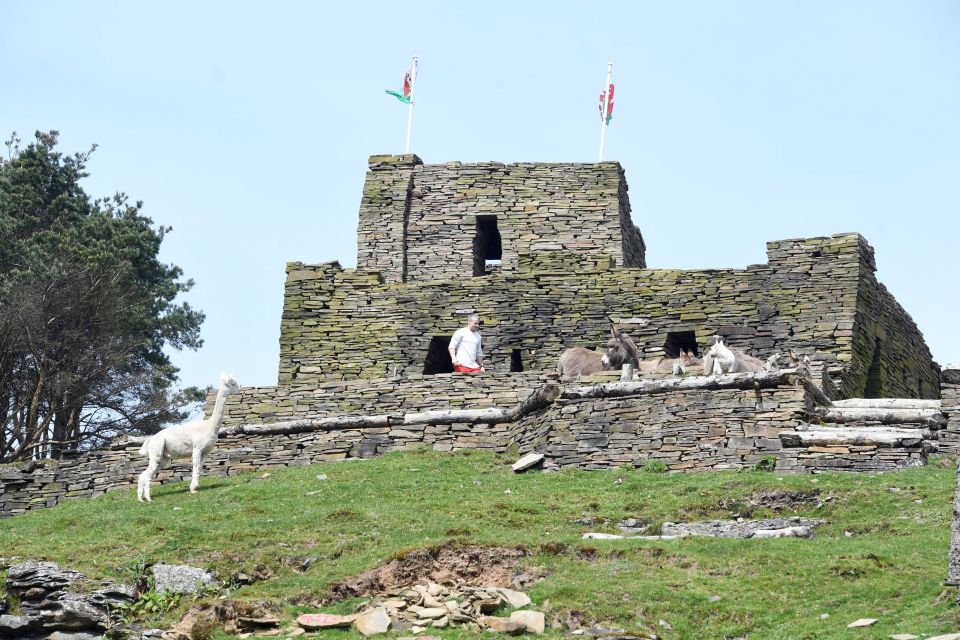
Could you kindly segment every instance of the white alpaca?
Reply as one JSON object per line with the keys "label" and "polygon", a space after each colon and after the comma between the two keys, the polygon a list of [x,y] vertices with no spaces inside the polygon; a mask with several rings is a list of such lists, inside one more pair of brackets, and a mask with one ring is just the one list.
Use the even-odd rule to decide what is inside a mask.
{"label": "white alpaca", "polygon": [[140,454],[149,457],[148,468],[139,476],[137,495],[139,501],[151,501],[150,484],[158,472],[169,464],[172,459],[180,457],[192,457],[192,478],[190,486],[191,493],[197,493],[200,473],[204,461],[215,446],[227,396],[240,390],[240,386],[231,374],[222,373],[220,379],[220,384],[213,412],[209,418],[165,429],[147,438],[140,449]]}

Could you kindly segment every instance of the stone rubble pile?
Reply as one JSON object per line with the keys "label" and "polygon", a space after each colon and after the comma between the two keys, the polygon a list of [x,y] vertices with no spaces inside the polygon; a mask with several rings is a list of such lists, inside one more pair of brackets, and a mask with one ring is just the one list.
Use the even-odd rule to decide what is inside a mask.
{"label": "stone rubble pile", "polygon": [[[461,583],[451,587],[429,582],[406,587],[394,588],[386,591],[383,597],[367,604],[361,613],[350,616],[336,616],[328,614],[305,614],[297,619],[301,627],[312,631],[330,627],[354,626],[365,635],[385,632],[390,629],[420,633],[429,629],[440,629],[450,627],[465,627],[478,632],[487,629],[508,634],[543,633],[545,628],[545,617],[543,613],[526,609],[532,601],[525,593],[502,587],[477,587]],[[507,616],[493,615],[505,608],[514,610]]]}

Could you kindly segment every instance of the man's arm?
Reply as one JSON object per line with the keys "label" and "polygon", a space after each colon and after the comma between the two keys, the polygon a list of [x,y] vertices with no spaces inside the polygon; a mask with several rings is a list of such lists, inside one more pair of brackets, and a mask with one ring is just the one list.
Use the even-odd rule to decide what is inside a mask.
{"label": "man's arm", "polygon": [[452,363],[455,365],[457,364],[456,355],[456,350],[462,340],[462,336],[458,333],[455,333],[450,342],[448,347],[448,351],[450,355]]}

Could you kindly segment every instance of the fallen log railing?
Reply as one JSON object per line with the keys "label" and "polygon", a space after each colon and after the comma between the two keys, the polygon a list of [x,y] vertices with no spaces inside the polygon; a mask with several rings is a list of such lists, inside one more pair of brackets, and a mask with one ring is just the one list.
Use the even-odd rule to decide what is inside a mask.
{"label": "fallen log railing", "polygon": [[565,389],[560,394],[561,400],[578,401],[600,398],[608,398],[666,393],[673,391],[739,389],[745,390],[774,387],[794,382],[798,378],[803,379],[796,369],[783,369],[781,370],[730,374],[629,382],[618,382]]}
{"label": "fallen log railing", "polygon": [[815,425],[800,426],[795,431],[785,431],[778,434],[783,447],[835,446],[870,446],[893,447],[913,447],[932,437],[928,429],[917,429],[886,427],[826,427]]}
{"label": "fallen log railing", "polygon": [[[495,424],[515,422],[525,416],[545,408],[552,404],[561,395],[557,384],[548,383],[533,392],[522,402],[510,409],[495,407],[480,409],[456,409],[398,414],[352,415],[318,418],[308,418],[270,423],[245,424],[220,429],[217,436],[292,434],[324,430],[339,430],[361,428],[388,428],[394,426],[429,424],[437,425],[458,423],[479,424]],[[130,436],[111,444],[111,448],[125,448],[143,443],[146,437]]]}
{"label": "fallen log railing", "polygon": [[882,407],[870,408],[838,407],[834,406],[829,408],[816,408],[813,412],[822,422],[845,424],[855,423],[874,422],[882,424],[916,424],[933,429],[942,429],[946,427],[947,417],[938,409],[886,408]]}

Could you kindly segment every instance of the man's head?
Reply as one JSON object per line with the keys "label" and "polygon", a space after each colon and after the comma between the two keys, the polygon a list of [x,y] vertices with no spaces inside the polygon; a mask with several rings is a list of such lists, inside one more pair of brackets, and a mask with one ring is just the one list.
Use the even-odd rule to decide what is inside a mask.
{"label": "man's head", "polygon": [[475,332],[479,330],[480,320],[480,316],[475,313],[469,316],[467,320],[467,326],[470,330]]}

